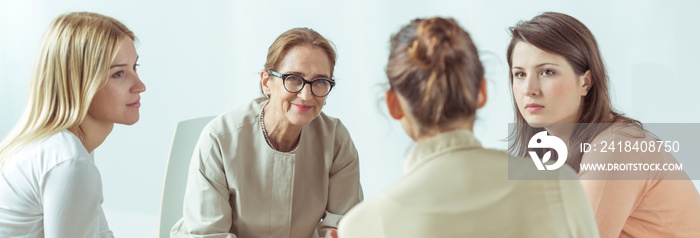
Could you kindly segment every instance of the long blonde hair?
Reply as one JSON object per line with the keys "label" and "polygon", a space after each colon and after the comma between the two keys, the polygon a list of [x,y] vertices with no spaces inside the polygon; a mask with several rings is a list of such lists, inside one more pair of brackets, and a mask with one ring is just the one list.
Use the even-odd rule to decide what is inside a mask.
{"label": "long blonde hair", "polygon": [[59,16],[53,21],[44,35],[31,77],[28,103],[21,118],[8,135],[0,144],[0,169],[9,157],[18,149],[30,143],[41,140],[61,131],[81,124],[87,113],[91,102],[97,91],[106,84],[109,74],[110,66],[122,42],[128,38],[135,40],[134,33],[118,21],[110,17],[90,12],[75,12]]}

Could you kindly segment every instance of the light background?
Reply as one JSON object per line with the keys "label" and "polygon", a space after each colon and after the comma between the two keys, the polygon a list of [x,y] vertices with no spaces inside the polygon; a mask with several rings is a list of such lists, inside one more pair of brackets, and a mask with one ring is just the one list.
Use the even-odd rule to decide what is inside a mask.
{"label": "light background", "polygon": [[259,95],[257,74],[264,64],[267,48],[279,34],[292,27],[311,27],[334,42],[339,56],[335,70],[338,83],[323,110],[329,115],[340,118],[349,130],[360,154],[361,178],[367,199],[400,176],[403,161],[412,143],[397,123],[390,120],[384,108],[382,97],[386,80],[383,71],[388,56],[389,36],[415,17],[452,16],[471,33],[487,70],[489,99],[487,106],[478,111],[475,134],[486,147],[504,149],[508,123],[513,121],[512,103],[508,85],[505,51],[509,40],[508,27],[546,11],[557,11],[569,14],[584,22],[596,36],[609,72],[614,105],[617,109],[642,122],[673,123],[700,123],[700,81],[697,70],[700,66],[697,24],[700,20],[700,4],[693,1],[607,1],[603,0],[573,1],[538,0],[528,1],[457,1],[443,0],[421,1],[326,1],[316,0],[280,1],[136,1],[40,1],[0,0],[0,136],[4,136],[19,118],[26,101],[29,74],[43,33],[51,21],[59,14],[72,11],[91,11],[111,16],[121,21],[133,30],[139,39],[137,50],[140,56],[140,76],[148,88],[142,96],[141,120],[134,126],[116,126],[106,141],[94,152],[103,177],[105,201],[103,206],[111,227],[117,237],[154,237],[157,233],[159,206],[166,162],[172,135],[177,122],[197,117],[220,114],[247,103]]}

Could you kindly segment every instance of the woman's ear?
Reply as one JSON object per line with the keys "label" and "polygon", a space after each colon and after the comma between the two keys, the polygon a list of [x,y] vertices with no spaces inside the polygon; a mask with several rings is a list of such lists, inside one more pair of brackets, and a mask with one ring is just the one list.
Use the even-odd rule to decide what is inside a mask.
{"label": "woman's ear", "polygon": [[393,90],[387,90],[386,95],[386,101],[389,112],[392,118],[399,120],[403,118],[404,116],[403,109],[402,109],[399,101],[398,96]]}
{"label": "woman's ear", "polygon": [[482,78],[482,81],[481,81],[479,90],[477,98],[477,109],[479,109],[481,108],[486,104],[487,100],[487,83],[485,78]]}
{"label": "woman's ear", "polygon": [[581,96],[586,96],[590,90],[592,86],[592,79],[590,70],[587,70],[584,74],[580,79],[581,89]]}
{"label": "woman's ear", "polygon": [[263,71],[261,71],[260,74],[260,84],[262,92],[265,95],[269,98],[270,92],[271,91],[269,86],[268,85],[269,79],[269,75],[267,72]]}

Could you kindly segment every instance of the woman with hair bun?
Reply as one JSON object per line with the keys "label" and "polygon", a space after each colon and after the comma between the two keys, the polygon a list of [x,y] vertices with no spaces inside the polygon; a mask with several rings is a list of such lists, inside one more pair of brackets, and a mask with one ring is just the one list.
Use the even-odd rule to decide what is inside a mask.
{"label": "woman with hair bun", "polygon": [[415,19],[392,37],[389,60],[386,70],[390,88],[386,93],[386,101],[391,117],[399,120],[406,133],[417,143],[406,161],[403,177],[378,194],[353,208],[341,221],[338,231],[341,238],[368,237],[598,237],[592,211],[579,182],[574,180],[576,176],[571,168],[554,171],[561,180],[508,180],[508,163],[529,163],[525,160],[509,160],[506,152],[483,148],[472,132],[477,109],[483,107],[487,100],[484,72],[477,50],[468,33],[451,18]]}

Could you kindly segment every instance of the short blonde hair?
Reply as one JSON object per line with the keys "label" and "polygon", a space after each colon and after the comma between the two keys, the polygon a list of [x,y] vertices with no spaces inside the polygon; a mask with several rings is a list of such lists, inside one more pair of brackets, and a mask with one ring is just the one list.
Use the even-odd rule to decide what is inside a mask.
{"label": "short blonde hair", "polygon": [[122,42],[128,39],[135,40],[134,33],[118,21],[110,17],[90,12],[74,12],[59,16],[53,21],[44,35],[31,77],[28,103],[21,118],[9,134],[0,144],[0,169],[6,159],[17,149],[29,143],[43,139],[63,130],[79,125],[85,117],[91,102],[96,92],[106,84],[109,74],[110,66]]}

